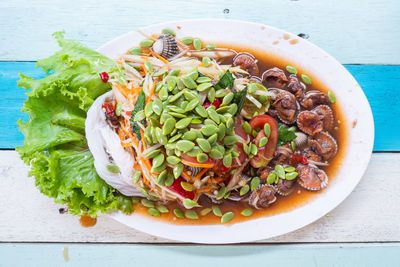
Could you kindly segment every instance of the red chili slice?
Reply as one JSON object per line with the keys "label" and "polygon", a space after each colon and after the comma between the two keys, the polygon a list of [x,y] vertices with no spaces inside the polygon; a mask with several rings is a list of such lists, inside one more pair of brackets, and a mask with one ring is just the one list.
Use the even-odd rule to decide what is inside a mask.
{"label": "red chili slice", "polygon": [[214,105],[217,110],[220,106],[222,102],[221,101],[219,98],[216,98],[213,103],[211,103],[208,101],[203,104],[203,107],[207,109],[209,106]]}
{"label": "red chili slice", "polygon": [[99,73],[101,79],[103,83],[107,83],[109,79],[109,76],[107,72],[101,72],[103,73]]}
{"label": "red chili slice", "polygon": [[179,177],[180,178],[175,179],[173,185],[166,187],[170,190],[177,193],[182,196],[182,197],[187,198],[194,200],[195,196],[195,193],[192,191],[187,191],[182,188],[181,183],[185,181],[183,178]]}
{"label": "red chili slice", "polygon": [[298,164],[308,165],[308,161],[307,158],[304,157],[299,154],[293,154],[291,157],[290,161],[291,165],[296,166]]}

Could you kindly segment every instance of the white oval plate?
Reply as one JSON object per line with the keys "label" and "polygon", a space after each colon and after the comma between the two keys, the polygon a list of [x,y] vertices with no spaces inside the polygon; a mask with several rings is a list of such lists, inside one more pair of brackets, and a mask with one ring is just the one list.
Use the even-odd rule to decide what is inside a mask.
{"label": "white oval plate", "polygon": [[[371,156],[374,138],[374,129],[372,113],[368,102],[362,90],[356,81],[346,69],[337,61],[321,49],[309,42],[290,33],[265,25],[247,22],[230,20],[203,19],[172,22],[153,25],[140,30],[146,34],[159,33],[165,27],[175,29],[178,37],[191,36],[197,37],[210,43],[230,43],[248,48],[267,51],[288,60],[295,66],[300,66],[323,82],[335,95],[345,114],[349,137],[347,151],[337,174],[338,176],[324,191],[307,204],[294,210],[269,217],[255,219],[227,226],[223,225],[175,225],[142,216],[138,214],[128,215],[117,213],[109,214],[115,220],[148,234],[179,241],[216,244],[221,243],[229,243],[248,242],[273,237],[287,233],[308,225],[326,214],[341,203],[352,191],[359,182],[365,171]],[[136,31],[132,31],[117,38],[100,47],[98,51],[109,57],[116,59],[133,46],[137,46],[144,37]],[[288,43],[290,39],[297,39],[298,43],[294,45]],[[352,128],[350,124],[356,120],[356,127]],[[282,38],[285,34],[289,35],[289,40]],[[278,39],[278,44],[273,44]]]}

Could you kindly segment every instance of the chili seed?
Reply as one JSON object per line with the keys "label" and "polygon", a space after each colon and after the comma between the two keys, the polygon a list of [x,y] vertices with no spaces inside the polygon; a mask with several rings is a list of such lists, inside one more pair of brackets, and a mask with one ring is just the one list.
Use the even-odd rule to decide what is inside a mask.
{"label": "chili seed", "polygon": [[227,188],[224,186],[222,186],[219,190],[217,194],[216,199],[218,200],[222,199],[225,195],[227,191]]}
{"label": "chili seed", "polygon": [[223,153],[221,153],[218,149],[214,148],[212,150],[211,148],[210,154],[209,154],[211,158],[216,159],[222,159],[223,157]]}
{"label": "chili seed", "polygon": [[161,213],[168,213],[169,211],[167,207],[163,205],[156,205],[156,209]]}
{"label": "chili seed", "polygon": [[230,136],[226,136],[223,140],[224,145],[233,145],[238,141],[238,137],[234,135]]}
{"label": "chili seed", "polygon": [[199,153],[197,156],[197,160],[200,164],[201,163],[207,162],[208,158],[207,154],[203,153]]}
{"label": "chili seed", "polygon": [[301,77],[302,81],[306,84],[308,85],[311,84],[311,79],[308,75],[304,74],[302,74]]}
{"label": "chili seed", "polygon": [[295,167],[291,166],[284,168],[284,171],[288,173],[291,172],[293,172],[297,169]]}
{"label": "chili seed", "polygon": [[175,165],[181,161],[178,157],[174,156],[168,156],[166,159],[169,164]]}
{"label": "chili seed", "polygon": [[208,138],[207,139],[207,140],[212,147],[215,143],[216,143],[218,135],[216,134],[213,135]]}
{"label": "chili seed", "polygon": [[164,154],[161,153],[159,154],[153,158],[152,166],[155,168],[159,167],[160,166],[164,163],[165,159],[165,158]]}
{"label": "chili seed", "polygon": [[140,170],[136,171],[132,178],[133,182],[134,183],[136,184],[139,180],[141,178],[142,174]]}
{"label": "chili seed", "polygon": [[154,203],[151,201],[144,198],[142,199],[141,200],[141,204],[146,207],[150,208],[154,208]]}
{"label": "chili seed", "polygon": [[196,132],[193,131],[189,131],[185,133],[182,137],[183,140],[193,141],[194,140],[198,137],[197,136]]}
{"label": "chili seed", "polygon": [[196,145],[192,142],[187,140],[181,140],[177,142],[176,147],[176,148],[185,153],[191,150]]}
{"label": "chili seed", "polygon": [[162,30],[162,33],[165,34],[169,34],[173,36],[175,36],[176,35],[174,31],[173,30],[169,28],[166,28]]}
{"label": "chili seed", "polygon": [[146,159],[150,159],[153,158],[159,154],[160,154],[161,151],[158,149],[151,151],[146,154],[145,157]]}
{"label": "chili seed", "polygon": [[273,184],[275,181],[276,180],[276,176],[275,172],[270,172],[267,178],[267,184]]}
{"label": "chili seed", "polygon": [[228,105],[233,99],[234,95],[231,91],[231,93],[228,93],[223,99],[221,106],[223,106]]}
{"label": "chili seed", "polygon": [[197,219],[199,218],[197,213],[195,211],[191,210],[187,210],[185,213],[185,217],[189,219]]}
{"label": "chili seed", "polygon": [[187,105],[185,109],[186,112],[193,110],[200,102],[200,100],[196,98],[196,99],[191,100]]}
{"label": "chili seed", "polygon": [[232,115],[232,116],[236,115],[237,111],[238,111],[238,107],[236,103],[234,103],[229,106],[230,108],[228,111],[228,113]]}
{"label": "chili seed", "polygon": [[193,45],[196,50],[201,50],[202,46],[202,44],[200,40],[201,39],[196,38],[194,39],[193,40]]}
{"label": "chili seed", "polygon": [[154,41],[155,40],[145,39],[140,42],[140,47],[145,48],[151,47],[153,45]]}
{"label": "chili seed", "polygon": [[250,145],[250,153],[253,155],[257,155],[258,149],[256,145],[252,143]]}
{"label": "chili seed", "polygon": [[252,191],[257,188],[260,184],[260,179],[259,177],[255,177],[251,180],[250,184],[250,188]]}
{"label": "chili seed", "polygon": [[216,111],[217,110],[211,109],[207,109],[208,115],[210,118],[218,124],[220,123],[220,118]]}
{"label": "chili seed", "polygon": [[336,103],[336,98],[334,94],[330,91],[329,90],[328,95],[329,99],[332,104]]}
{"label": "chili seed", "polygon": [[184,166],[182,163],[178,163],[173,169],[173,173],[175,178],[178,178],[181,174],[183,170]]}
{"label": "chili seed", "polygon": [[212,125],[206,125],[200,129],[201,133],[205,135],[206,136],[210,136],[216,133],[217,133],[218,129],[216,126]]}
{"label": "chili seed", "polygon": [[232,155],[230,154],[228,154],[224,156],[223,159],[223,164],[224,166],[229,168],[232,164]]}
{"label": "chili seed", "polygon": [[114,173],[119,173],[120,171],[118,166],[112,163],[108,163],[106,166],[106,168],[109,172]]}
{"label": "chili seed", "polygon": [[134,55],[140,55],[142,52],[143,51],[139,48],[133,48],[129,50],[130,53]]}
{"label": "chili seed", "polygon": [[240,190],[240,196],[242,196],[248,193],[250,189],[249,185],[247,184],[243,186]]}
{"label": "chili seed", "polygon": [[285,67],[287,68],[286,69],[289,73],[296,74],[298,73],[297,69],[294,67],[289,65]]}
{"label": "chili seed", "polygon": [[157,184],[162,185],[166,184],[165,183],[165,180],[167,176],[167,170],[162,171],[159,175],[158,175],[156,180]]}
{"label": "chili seed", "polygon": [[201,84],[197,86],[197,91],[202,92],[210,88],[211,86],[212,88],[212,83],[201,83]]}
{"label": "chili seed", "polygon": [[198,77],[196,81],[198,83],[203,83],[210,82],[213,80],[209,77],[205,76],[200,76],[202,77]]}
{"label": "chili seed", "polygon": [[146,70],[148,71],[146,72],[152,73],[154,69],[153,70],[153,66],[151,62],[147,61],[145,61],[144,65]]}
{"label": "chili seed", "polygon": [[260,148],[265,146],[268,142],[268,138],[266,137],[262,137],[259,142],[259,146]]}
{"label": "chili seed", "polygon": [[245,121],[242,127],[247,134],[250,134],[252,129],[250,125],[247,121]]}
{"label": "chili seed", "polygon": [[180,134],[177,134],[171,137],[168,141],[169,144],[170,142],[170,144],[175,142],[176,141],[180,138],[181,138],[182,134],[178,133]]}
{"label": "chili seed", "polygon": [[203,57],[202,60],[202,62],[205,67],[209,67],[211,65],[211,61],[209,57]]}
{"label": "chili seed", "polygon": [[207,95],[208,100],[212,103],[215,101],[215,95],[216,91],[215,91],[214,87],[211,87],[208,92]]}
{"label": "chili seed", "polygon": [[202,151],[198,146],[195,146],[193,149],[188,152],[187,151],[187,155],[191,156],[192,157],[197,157],[198,154],[203,152]]}
{"label": "chili seed", "polygon": [[136,113],[134,117],[134,121],[138,122],[143,120],[144,118],[145,120],[145,114],[143,110],[140,110],[140,111]]}
{"label": "chili seed", "polygon": [[221,218],[221,222],[222,224],[227,223],[233,219],[234,217],[234,213],[232,212],[228,212],[224,214]]}
{"label": "chili seed", "polygon": [[222,212],[220,208],[218,206],[214,205],[212,206],[212,210],[215,216],[221,217],[222,216]]}
{"label": "chili seed", "polygon": [[253,214],[253,210],[248,208],[247,208],[243,210],[242,209],[241,215],[247,217],[252,215]]}
{"label": "chili seed", "polygon": [[202,151],[206,152],[210,152],[211,150],[211,146],[209,142],[205,139],[201,138],[197,138],[196,141],[201,149],[202,149]]}
{"label": "chili seed", "polygon": [[152,216],[159,217],[161,215],[159,211],[157,209],[153,208],[149,208],[148,211],[148,213]]}
{"label": "chili seed", "polygon": [[167,135],[171,133],[175,127],[176,121],[174,118],[170,118],[166,120],[162,128],[162,133],[163,135]]}
{"label": "chili seed", "polygon": [[182,212],[183,211],[177,208],[176,207],[173,211],[176,217],[182,219],[184,218],[184,213]]}
{"label": "chili seed", "polygon": [[202,210],[201,210],[200,214],[201,216],[205,216],[211,212],[213,210],[210,208],[206,208]]}
{"label": "chili seed", "polygon": [[169,172],[165,181],[165,186],[171,186],[173,184],[174,180],[174,176],[170,173]]}
{"label": "chili seed", "polygon": [[218,136],[218,140],[222,140],[224,137],[226,133],[226,128],[224,124],[220,124],[218,127],[218,133],[217,131]]}
{"label": "chili seed", "polygon": [[278,177],[282,179],[285,179],[285,172],[283,167],[281,166],[283,165],[279,165],[279,164],[275,166],[275,170],[276,172]]}
{"label": "chili seed", "polygon": [[298,175],[298,173],[296,172],[290,172],[291,173],[287,173],[285,176],[285,179],[288,180],[294,180]]}
{"label": "chili seed", "polygon": [[183,129],[187,127],[190,123],[192,119],[193,118],[187,117],[189,118],[183,118],[176,123],[175,126],[178,129]]}
{"label": "chili seed", "polygon": [[187,76],[185,77],[183,77],[182,80],[185,86],[190,89],[196,89],[197,85],[192,78],[191,78]]}
{"label": "chili seed", "polygon": [[185,191],[189,191],[189,192],[194,190],[194,186],[191,184],[187,182],[181,182],[181,186]]}
{"label": "chili seed", "polygon": [[193,38],[191,37],[185,37],[180,40],[185,44],[192,44],[193,40]]}
{"label": "chili seed", "polygon": [[208,44],[204,47],[208,50],[213,50],[217,47],[216,46],[212,44]]}

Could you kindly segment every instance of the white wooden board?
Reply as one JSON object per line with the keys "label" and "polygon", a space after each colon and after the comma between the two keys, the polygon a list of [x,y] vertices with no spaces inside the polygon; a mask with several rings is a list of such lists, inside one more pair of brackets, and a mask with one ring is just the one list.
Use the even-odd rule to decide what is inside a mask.
{"label": "white wooden board", "polygon": [[67,36],[83,42],[92,48],[97,48],[102,44],[124,33],[150,24],[175,20],[199,18],[224,18],[245,20],[262,23],[280,28],[296,34],[303,33],[309,36],[309,40],[324,49],[344,64],[355,63],[400,64],[400,54],[395,43],[400,43],[400,5],[397,0],[378,1],[374,0],[349,0],[345,1],[329,0],[320,1],[310,0],[255,0],[251,1],[235,0],[228,1],[208,0],[178,0],[136,1],[132,0],[120,1],[72,0],[68,1],[58,0],[16,0],[12,1],[0,1],[0,60],[36,60],[50,55],[58,48],[51,35],[54,31],[66,30]]}
{"label": "white wooden board", "polygon": [[[27,178],[28,169],[18,157],[17,153],[13,151],[0,151],[0,242],[85,242],[150,243],[158,242],[167,243],[171,241],[154,237],[129,228],[105,216],[100,217],[96,226],[91,228],[84,228],[80,226],[77,217],[65,214],[59,214],[58,210],[62,205],[54,204],[52,200],[40,194],[34,185],[33,178]],[[396,241],[400,240],[400,193],[400,154],[396,153],[373,154],[373,155],[366,173],[360,183],[351,195],[337,208],[325,217],[304,228],[282,236],[260,242],[276,243],[307,242],[371,242]]]}

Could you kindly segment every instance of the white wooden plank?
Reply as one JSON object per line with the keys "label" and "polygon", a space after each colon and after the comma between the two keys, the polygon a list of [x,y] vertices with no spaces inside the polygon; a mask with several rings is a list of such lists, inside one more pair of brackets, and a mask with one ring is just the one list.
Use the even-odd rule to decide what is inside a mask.
{"label": "white wooden plank", "polygon": [[69,37],[84,42],[92,48],[96,48],[119,35],[146,25],[173,20],[200,18],[222,18],[237,19],[258,22],[284,29],[297,34],[304,33],[308,35],[310,40],[330,53],[342,63],[371,63],[400,64],[400,55],[397,44],[400,40],[400,6],[397,0],[378,1],[374,0],[366,0],[361,2],[357,0],[338,1],[334,0],[317,1],[311,0],[290,1],[262,0],[247,1],[237,0],[226,1],[204,0],[195,0],[191,1],[179,0],[136,1],[132,0],[120,1],[72,0],[68,1],[58,0],[15,0],[15,1],[0,1],[0,60],[35,60],[52,54],[56,49],[56,45],[50,36],[55,31],[65,29]]}
{"label": "white wooden plank", "polygon": [[[33,179],[27,177],[27,168],[14,151],[0,151],[0,242],[131,242],[135,243],[150,242],[171,242],[171,241],[154,237],[129,228],[105,216],[100,217],[96,226],[92,228],[84,228],[79,225],[78,218],[65,214],[59,214],[58,209],[63,206],[52,203],[51,199],[41,195],[34,185]],[[337,208],[327,216],[304,228],[276,238],[260,241],[273,243],[286,242],[366,242],[399,241],[400,237],[400,204],[400,184],[398,180],[400,176],[400,154],[392,153],[374,154],[366,173],[361,182],[350,196]]]}
{"label": "white wooden plank", "polygon": [[113,244],[0,244],[0,253],[2,262],[7,266],[35,267],[50,266],[74,266],[165,266],[184,267],[188,266],[199,267],[205,266],[212,262],[212,266],[219,266],[242,267],[251,263],[251,266],[292,266],[301,267],[334,266],[348,267],[361,266],[377,266],[381,267],[390,266],[398,266],[400,258],[400,248],[399,243],[391,244],[342,244],[293,245],[231,246],[172,246],[166,245],[160,246]]}

